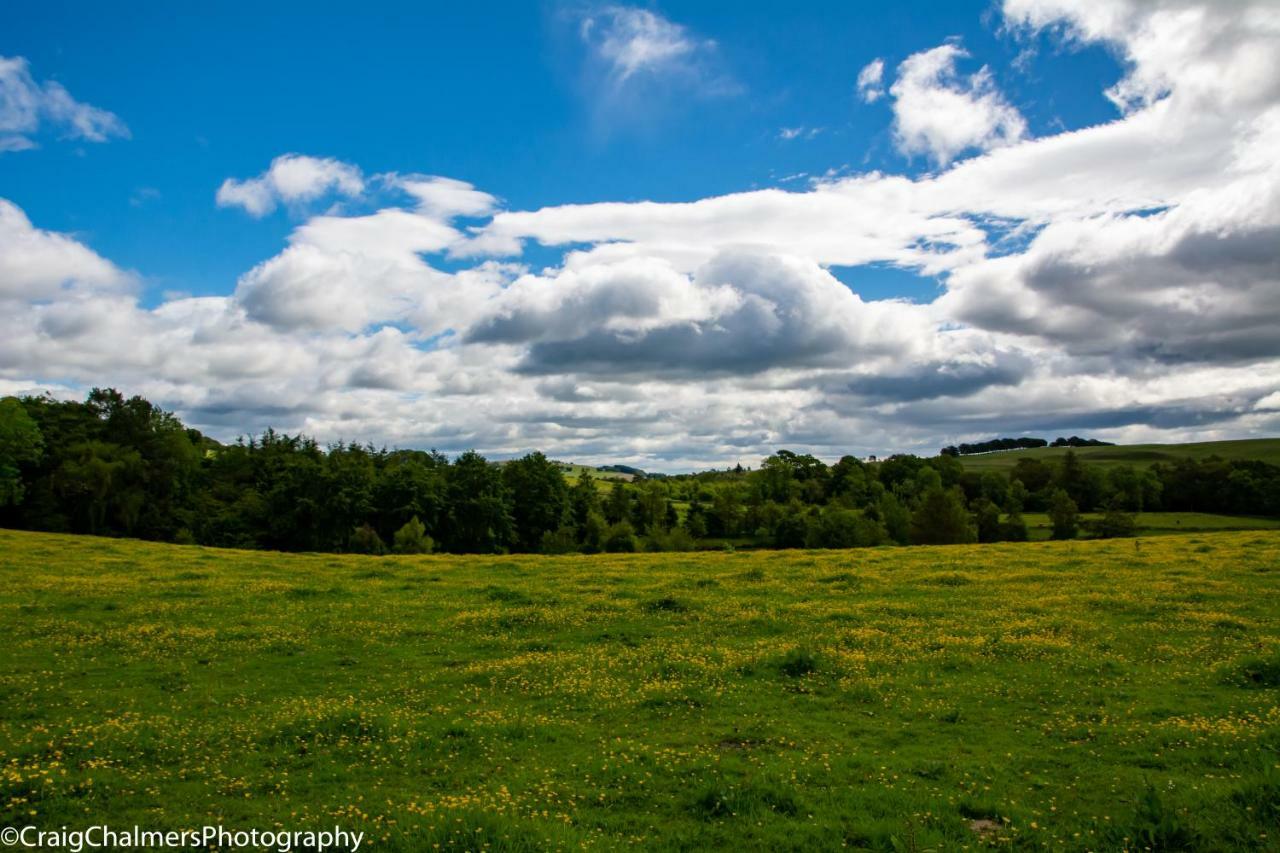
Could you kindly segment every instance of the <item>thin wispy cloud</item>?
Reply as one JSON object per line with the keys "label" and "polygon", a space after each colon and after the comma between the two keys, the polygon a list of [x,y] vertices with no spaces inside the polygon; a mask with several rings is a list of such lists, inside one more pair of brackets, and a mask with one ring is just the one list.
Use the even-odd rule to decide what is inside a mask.
{"label": "thin wispy cloud", "polygon": [[643,93],[647,97],[660,93],[671,96],[716,97],[739,93],[741,88],[724,67],[715,40],[698,36],[685,26],[671,20],[654,10],[620,5],[607,5],[578,12],[578,33],[588,53],[588,72],[596,98],[627,98],[634,93]]}
{"label": "thin wispy cloud", "polygon": [[779,130],[778,136],[780,140],[789,141],[803,139],[811,139],[817,136],[823,132],[823,128],[817,127],[795,126],[797,127],[784,127]]}
{"label": "thin wispy cloud", "polygon": [[29,150],[38,147],[40,135],[51,134],[60,138],[102,143],[112,138],[129,138],[130,131],[121,119],[113,113],[75,99],[63,85],[55,81],[38,82],[32,75],[28,61],[22,57],[0,57],[0,152]]}

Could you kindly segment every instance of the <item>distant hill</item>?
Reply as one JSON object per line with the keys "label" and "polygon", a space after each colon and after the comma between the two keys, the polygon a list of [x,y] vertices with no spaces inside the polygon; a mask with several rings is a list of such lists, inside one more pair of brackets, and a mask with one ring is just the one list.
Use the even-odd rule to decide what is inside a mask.
{"label": "distant hill", "polygon": [[576,479],[585,469],[594,479],[631,481],[646,476],[644,471],[626,466],[616,465],[595,467],[557,461],[556,464],[567,479]]}
{"label": "distant hill", "polygon": [[1045,447],[994,452],[958,457],[966,469],[979,471],[1008,469],[1024,458],[1047,460],[1059,459],[1072,449],[1082,461],[1103,466],[1125,464],[1145,466],[1160,462],[1173,462],[1183,458],[1202,460],[1214,456],[1230,460],[1258,460],[1280,465],[1280,438],[1269,438],[1178,444],[1148,444],[1089,447]]}

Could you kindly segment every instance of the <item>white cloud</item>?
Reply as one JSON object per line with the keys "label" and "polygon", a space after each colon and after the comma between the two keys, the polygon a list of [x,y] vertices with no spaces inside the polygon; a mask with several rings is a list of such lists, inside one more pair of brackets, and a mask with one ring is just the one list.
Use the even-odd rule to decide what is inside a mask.
{"label": "white cloud", "polygon": [[33,137],[47,126],[69,138],[102,143],[112,137],[128,138],[130,134],[124,123],[113,113],[74,99],[64,86],[55,81],[37,82],[31,74],[27,60],[21,57],[0,57],[0,152],[27,150],[38,146]]}
{"label": "white cloud", "polygon": [[821,133],[824,128],[816,127],[796,126],[798,127],[784,127],[779,130],[779,139],[786,141],[790,141],[798,139],[812,139]]}
{"label": "white cloud", "polygon": [[22,210],[8,200],[0,199],[0,300],[49,300],[70,289],[89,287],[116,291],[131,286],[132,277],[79,242],[65,235],[35,228]]}
{"label": "white cloud", "polygon": [[679,96],[714,98],[739,93],[741,88],[723,67],[715,41],[699,37],[683,25],[670,20],[653,10],[616,4],[591,7],[576,17],[579,35],[587,50],[587,60],[583,70],[583,88],[594,102],[597,120],[606,119],[608,124],[641,122],[660,112]]}
{"label": "white cloud", "polygon": [[881,58],[876,58],[862,68],[857,78],[857,90],[863,101],[867,103],[873,103],[884,95],[883,83],[884,63]]}
{"label": "white cloud", "polygon": [[647,9],[618,6],[609,6],[583,18],[580,25],[581,37],[607,64],[614,79],[622,83],[638,74],[662,73],[685,66],[705,44],[691,36],[685,28]]}
{"label": "white cloud", "polygon": [[463,181],[437,176],[397,176],[390,177],[390,182],[417,200],[419,210],[433,217],[445,219],[457,216],[480,217],[492,213],[498,204],[494,196],[478,190],[471,184]]}
{"label": "white cloud", "polygon": [[900,150],[907,154],[925,154],[941,165],[946,165],[958,155],[969,149],[986,150],[1016,142],[1026,136],[1026,124],[1019,112],[1005,101],[994,85],[990,71],[986,66],[964,79],[956,73],[956,62],[970,55],[956,44],[949,43],[910,56],[899,65],[889,93],[893,97],[894,133]]}
{"label": "white cloud", "polygon": [[358,196],[366,189],[362,172],[356,167],[331,158],[320,158],[295,154],[287,154],[275,158],[268,169],[257,177],[241,180],[227,178],[217,191],[216,200],[221,207],[241,207],[252,216],[261,217],[273,211],[279,203],[294,205],[315,200],[331,193],[352,197]]}

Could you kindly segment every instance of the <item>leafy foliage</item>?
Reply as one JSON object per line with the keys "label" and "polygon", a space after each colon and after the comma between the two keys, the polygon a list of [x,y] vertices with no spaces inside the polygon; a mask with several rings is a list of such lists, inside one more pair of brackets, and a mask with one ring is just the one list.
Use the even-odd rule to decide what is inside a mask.
{"label": "leafy foliage", "polygon": [[451,552],[608,552],[743,548],[851,548],[895,544],[950,544],[1026,540],[1030,532],[1022,514],[1053,510],[1058,538],[1127,536],[1143,527],[1140,515],[1166,510],[1280,517],[1280,466],[1254,460],[1190,459],[1151,465],[1088,465],[1070,446],[1058,460],[1022,459],[1002,470],[970,470],[955,456],[897,455],[871,463],[846,454],[831,466],[809,454],[780,449],[754,470],[742,467],[657,478],[630,467],[611,482],[593,478],[586,468],[569,484],[563,472],[574,467],[536,453],[499,463],[470,450],[451,460],[441,453],[340,443],[323,448],[310,438],[273,431],[221,446],[140,397],[127,398],[113,389],[95,389],[83,403],[36,397],[0,399],[0,525],[271,550],[381,553],[414,518],[432,545]]}

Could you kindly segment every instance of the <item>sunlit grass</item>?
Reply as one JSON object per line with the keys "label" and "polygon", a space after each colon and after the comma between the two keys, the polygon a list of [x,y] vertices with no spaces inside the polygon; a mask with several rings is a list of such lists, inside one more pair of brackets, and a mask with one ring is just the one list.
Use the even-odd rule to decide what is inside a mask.
{"label": "sunlit grass", "polygon": [[566,557],[368,557],[230,551],[0,531],[0,823],[81,826],[101,820],[124,826],[342,827],[369,832],[374,849],[709,848],[794,849],[1133,848],[1275,849],[1280,804],[1280,533],[1265,531],[1110,541],[930,548]]}

